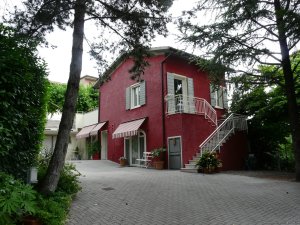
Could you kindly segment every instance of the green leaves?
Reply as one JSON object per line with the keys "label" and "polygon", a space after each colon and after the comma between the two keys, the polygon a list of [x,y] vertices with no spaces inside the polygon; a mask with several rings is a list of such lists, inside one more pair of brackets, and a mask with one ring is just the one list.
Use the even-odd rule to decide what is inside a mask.
{"label": "green leaves", "polygon": [[[54,83],[50,83],[48,86],[48,98],[47,109],[48,113],[52,114],[58,112],[62,112],[63,106],[65,99],[66,85],[64,84]],[[80,86],[79,91],[79,95],[77,101],[76,111],[81,112],[88,112],[93,110],[98,107],[98,96],[99,94],[97,90],[93,89],[93,87],[91,86]]]}
{"label": "green leaves", "polygon": [[13,177],[1,172],[0,175],[0,208],[1,216],[10,222],[9,224],[14,222],[21,218],[22,215],[29,214],[34,214],[36,211],[36,203],[35,201],[37,193],[30,185],[27,185],[18,180],[15,180]]}
{"label": "green leaves", "polygon": [[0,24],[0,99],[0,168],[1,171],[5,171],[25,180],[26,176],[26,172],[29,167],[34,164],[38,153],[40,144],[42,140],[45,120],[45,105],[46,101],[45,97],[46,89],[46,72],[44,62],[36,56],[36,50],[28,40],[24,39],[20,36],[15,35],[12,29],[6,28]]}

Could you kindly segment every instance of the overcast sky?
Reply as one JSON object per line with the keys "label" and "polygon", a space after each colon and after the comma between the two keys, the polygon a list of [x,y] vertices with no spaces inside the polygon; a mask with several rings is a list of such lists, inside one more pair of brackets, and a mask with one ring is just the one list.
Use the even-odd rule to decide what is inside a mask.
{"label": "overcast sky", "polygon": [[[72,30],[68,29],[64,31],[57,29],[46,37],[50,44],[56,46],[56,48],[39,48],[39,52],[41,57],[45,59],[46,63],[48,64],[49,76],[48,75],[49,80],[54,81],[66,83],[68,79],[69,73],[69,68],[71,57],[72,35]],[[175,34],[177,33],[176,28],[172,23],[168,25],[169,30],[169,34],[167,38],[161,37],[157,37],[154,41],[153,39],[152,47],[167,46],[178,48],[183,48],[176,40]],[[81,76],[88,75],[98,77],[98,74],[95,61],[91,59],[88,53],[90,49],[86,41],[85,40],[84,45],[83,64]],[[174,18],[180,16],[182,11],[186,10],[191,8],[196,0],[174,0],[173,6],[170,10]],[[5,14],[7,10],[11,9],[15,4],[20,4],[21,0],[0,0],[0,15],[1,17]],[[85,34],[92,32],[93,27],[86,26]]]}

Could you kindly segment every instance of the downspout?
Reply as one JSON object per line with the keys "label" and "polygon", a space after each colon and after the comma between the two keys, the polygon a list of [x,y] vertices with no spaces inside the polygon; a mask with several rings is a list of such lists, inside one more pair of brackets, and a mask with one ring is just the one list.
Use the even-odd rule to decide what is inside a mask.
{"label": "downspout", "polygon": [[166,146],[166,140],[165,142],[166,138],[165,125],[165,111],[164,94],[164,73],[163,64],[164,64],[171,54],[170,52],[169,55],[166,56],[161,63],[161,76],[162,92],[162,96],[161,94],[162,98],[162,122],[163,138],[163,148],[167,147]]}

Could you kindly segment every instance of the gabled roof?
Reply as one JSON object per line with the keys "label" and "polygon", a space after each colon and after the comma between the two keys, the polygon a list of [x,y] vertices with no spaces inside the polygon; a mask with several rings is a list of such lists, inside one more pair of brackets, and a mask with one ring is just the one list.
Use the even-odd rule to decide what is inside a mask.
{"label": "gabled roof", "polygon": [[[154,56],[157,55],[164,55],[168,56],[171,55],[175,55],[184,59],[189,60],[193,57],[195,57],[195,55],[190,54],[184,51],[173,48],[172,47],[164,46],[165,47],[160,47],[152,48],[149,50],[150,54]],[[121,54],[110,66],[100,77],[97,81],[94,86],[95,89],[97,89],[104,83],[108,80],[109,80],[111,75],[115,69],[119,67],[121,63],[128,58],[128,55],[124,53],[125,54]]]}

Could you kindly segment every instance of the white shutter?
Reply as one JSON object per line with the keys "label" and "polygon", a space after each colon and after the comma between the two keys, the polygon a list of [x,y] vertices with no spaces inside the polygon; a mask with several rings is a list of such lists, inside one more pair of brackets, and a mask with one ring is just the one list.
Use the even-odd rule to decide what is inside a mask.
{"label": "white shutter", "polygon": [[188,96],[189,112],[191,113],[195,113],[194,95],[194,88],[193,79],[191,78],[187,78],[188,88]]}
{"label": "white shutter", "polygon": [[168,73],[167,76],[167,82],[168,94],[174,95],[175,94],[174,89],[174,75],[172,73]]}
{"label": "white shutter", "polygon": [[228,103],[228,98],[226,97],[228,97],[227,94],[228,94],[227,91],[226,87],[223,87],[223,96],[224,108],[228,109],[229,108]]}
{"label": "white shutter", "polygon": [[168,111],[169,115],[171,113],[175,113],[175,98],[174,93],[175,95],[174,86],[174,75],[172,73],[168,73],[167,76],[167,85],[168,97],[167,102],[168,100]]}
{"label": "white shutter", "polygon": [[193,79],[191,78],[189,78],[187,79],[188,83],[188,96],[194,97],[194,88]]}
{"label": "white shutter", "polygon": [[212,106],[216,106],[216,96],[215,91],[213,85],[210,85],[210,90],[211,104]]}
{"label": "white shutter", "polygon": [[129,110],[131,107],[131,89],[132,88],[128,87],[126,89],[126,95],[125,93],[126,99],[126,110]]}
{"label": "white shutter", "polygon": [[142,105],[146,104],[146,88],[145,81],[144,81],[140,83],[140,92],[139,101],[140,105]]}

